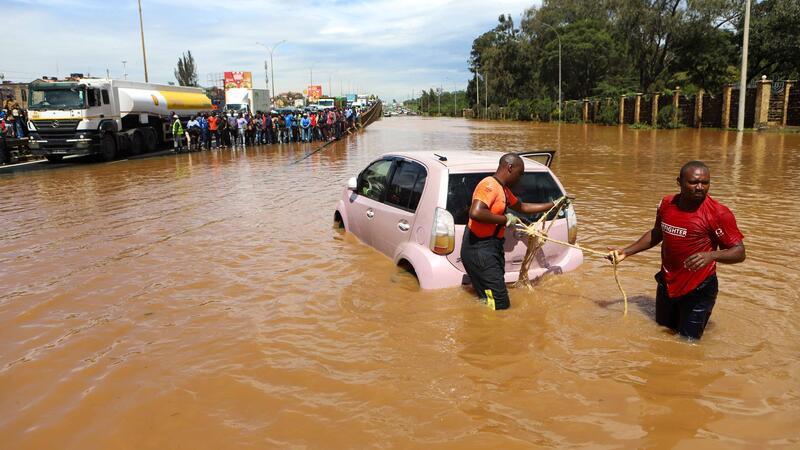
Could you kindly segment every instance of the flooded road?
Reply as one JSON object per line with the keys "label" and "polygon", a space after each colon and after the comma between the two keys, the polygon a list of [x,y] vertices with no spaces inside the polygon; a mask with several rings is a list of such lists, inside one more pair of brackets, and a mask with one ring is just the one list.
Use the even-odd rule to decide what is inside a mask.
{"label": "flooded road", "polygon": [[[644,131],[599,126],[472,122],[452,119],[388,118],[293,165],[315,146],[291,145],[259,147],[240,152],[186,154],[0,176],[0,447],[12,449],[273,448],[528,448],[532,447],[793,448],[800,446],[800,317],[799,301],[800,135],[732,133],[710,130]],[[511,290],[512,310],[494,313],[479,305],[465,289],[420,291],[413,279],[382,255],[331,228],[334,206],[347,179],[380,153],[399,150],[488,150],[519,151],[547,147],[559,150],[553,169],[576,199],[580,243],[596,249],[627,244],[651,226],[660,197],[675,192],[678,167],[688,159],[702,159],[712,167],[711,195],[731,207],[746,238],[748,258],[744,264],[719,267],[720,295],[704,340],[691,344],[654,324],[654,276],[659,264],[658,249],[630,258],[620,268],[621,281],[632,301],[627,318],[609,265],[589,254],[579,270],[544,280],[534,291]]]}

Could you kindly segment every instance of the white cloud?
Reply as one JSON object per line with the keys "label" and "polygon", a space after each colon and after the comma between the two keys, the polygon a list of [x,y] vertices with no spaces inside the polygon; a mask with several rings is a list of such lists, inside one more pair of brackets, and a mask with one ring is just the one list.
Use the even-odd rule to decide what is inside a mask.
{"label": "white cloud", "polygon": [[[207,74],[232,70],[252,70],[257,84],[264,84],[263,62],[268,52],[255,41],[271,44],[286,39],[274,54],[277,90],[302,90],[308,83],[312,64],[315,84],[321,82],[326,92],[330,80],[334,92],[358,88],[379,94],[387,98],[406,98],[411,91],[446,83],[445,88],[452,89],[454,80],[462,88],[469,76],[465,66],[473,38],[495,25],[498,14],[506,13],[517,17],[535,0],[503,0],[488,2],[477,0],[403,0],[290,2],[269,0],[142,0],[150,78],[160,82],[173,81],[172,72],[179,54],[190,49],[198,64],[201,83],[206,81]],[[143,79],[136,0],[93,1],[67,0],[10,0],[11,21],[28,36],[23,45],[7,46],[0,70],[6,72],[6,78],[23,79],[54,73],[58,65],[59,75],[90,70],[93,75],[104,75],[107,66],[114,77],[122,76],[122,59],[127,61],[130,78]]]}

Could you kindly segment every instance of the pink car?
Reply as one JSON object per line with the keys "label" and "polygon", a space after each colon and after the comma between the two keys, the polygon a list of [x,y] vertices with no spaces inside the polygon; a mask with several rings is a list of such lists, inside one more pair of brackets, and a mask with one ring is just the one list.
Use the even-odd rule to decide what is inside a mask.
{"label": "pink car", "polygon": [[[336,223],[365,243],[391,258],[396,264],[413,272],[424,290],[457,286],[470,283],[460,257],[460,248],[474,189],[480,180],[495,173],[501,153],[453,151],[449,152],[402,152],[386,154],[371,163],[356,177],[350,179],[336,208],[334,219]],[[522,202],[549,202],[562,196],[565,190],[549,168],[555,151],[520,153],[525,163],[525,174],[513,190]],[[583,262],[582,251],[547,242],[543,247],[544,257],[538,257],[529,270],[530,280],[548,273],[560,273],[573,270]],[[520,231],[513,232],[509,230],[505,237],[506,283],[516,282],[527,247],[527,240]],[[554,238],[575,244],[577,236],[577,220],[572,205],[559,214],[549,233]],[[523,217],[530,221],[537,220],[538,215]]]}

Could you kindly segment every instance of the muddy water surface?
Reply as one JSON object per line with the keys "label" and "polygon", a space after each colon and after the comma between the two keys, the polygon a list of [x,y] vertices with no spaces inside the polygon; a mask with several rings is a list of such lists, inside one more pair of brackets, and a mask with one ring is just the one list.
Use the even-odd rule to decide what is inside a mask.
{"label": "muddy water surface", "polygon": [[[510,124],[391,117],[294,165],[312,146],[289,145],[95,164],[0,176],[0,447],[9,449],[276,448],[519,448],[542,447],[755,448],[800,446],[800,318],[799,299],[800,135],[726,133],[712,130],[638,131],[603,126]],[[381,255],[331,227],[334,206],[347,179],[382,152],[397,150],[524,150],[546,147],[559,150],[553,169],[576,198],[580,243],[593,248],[626,244],[652,225],[659,197],[674,192],[678,166],[688,159],[704,159],[712,168],[712,195],[732,208],[746,237],[748,259],[744,264],[719,268],[721,292],[704,339],[691,344],[654,324],[654,280],[660,258],[656,249],[624,262],[620,275],[633,303],[626,318],[609,266],[589,254],[580,270],[544,280],[534,291],[512,290],[512,310],[494,313],[477,304],[466,290],[419,291],[414,279]]]}

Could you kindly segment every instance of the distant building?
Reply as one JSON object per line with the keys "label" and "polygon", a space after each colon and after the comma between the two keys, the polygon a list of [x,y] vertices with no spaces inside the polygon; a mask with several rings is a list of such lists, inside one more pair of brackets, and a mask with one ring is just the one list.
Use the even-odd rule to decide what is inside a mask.
{"label": "distant building", "polygon": [[10,95],[18,102],[23,109],[27,109],[28,97],[28,87],[30,83],[21,83],[17,82],[3,81],[0,85],[0,95],[3,101]]}

